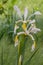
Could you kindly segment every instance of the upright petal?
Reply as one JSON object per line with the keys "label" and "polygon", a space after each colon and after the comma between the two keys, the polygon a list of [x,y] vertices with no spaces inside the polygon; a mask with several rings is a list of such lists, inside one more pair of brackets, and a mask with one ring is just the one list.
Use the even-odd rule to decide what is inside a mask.
{"label": "upright petal", "polygon": [[39,11],[34,12],[36,13],[31,14],[28,18],[28,20],[35,15],[41,15],[41,12]]}
{"label": "upright petal", "polygon": [[36,15],[41,15],[40,11],[37,11],[33,14]]}
{"label": "upright petal", "polygon": [[26,20],[28,14],[28,10],[29,9],[25,8],[24,15],[24,20]]}
{"label": "upright petal", "polygon": [[15,5],[14,8],[15,11],[17,12],[18,16],[22,18],[22,16],[19,8],[17,8],[19,7]]}

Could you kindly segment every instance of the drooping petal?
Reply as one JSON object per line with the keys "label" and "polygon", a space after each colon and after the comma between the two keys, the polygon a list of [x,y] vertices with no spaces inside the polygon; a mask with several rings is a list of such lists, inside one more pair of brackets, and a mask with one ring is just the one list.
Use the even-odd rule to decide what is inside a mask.
{"label": "drooping petal", "polygon": [[37,11],[33,14],[36,15],[41,15],[40,11]]}
{"label": "drooping petal", "polygon": [[28,14],[28,10],[29,9],[25,8],[24,15],[24,20],[26,20]]}
{"label": "drooping petal", "polygon": [[33,43],[31,51],[34,51],[36,47],[36,43],[34,38],[33,35],[29,34],[29,35],[33,41],[35,43]]}
{"label": "drooping petal", "polygon": [[15,44],[15,48],[17,46],[19,42],[18,40],[18,36],[17,34],[14,40],[15,42],[14,46]]}
{"label": "drooping petal", "polygon": [[18,41],[16,41],[14,45],[16,47],[18,45]]}
{"label": "drooping petal", "polygon": [[15,11],[17,12],[18,16],[22,18],[22,16],[19,8],[17,8],[19,7],[15,5],[14,8]]}
{"label": "drooping petal", "polygon": [[32,28],[30,32],[32,33],[36,33],[42,31],[38,28]]}
{"label": "drooping petal", "polygon": [[22,34],[25,34],[25,32],[21,32],[17,33],[18,36]]}
{"label": "drooping petal", "polygon": [[35,40],[34,42],[31,49],[32,52],[35,50],[36,46]]}
{"label": "drooping petal", "polygon": [[29,35],[33,41],[35,40],[33,36],[30,34]]}

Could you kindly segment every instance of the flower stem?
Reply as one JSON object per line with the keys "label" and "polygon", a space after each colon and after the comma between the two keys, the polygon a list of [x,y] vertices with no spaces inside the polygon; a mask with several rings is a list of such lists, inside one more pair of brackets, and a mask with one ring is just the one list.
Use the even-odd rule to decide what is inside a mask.
{"label": "flower stem", "polygon": [[18,64],[16,65],[23,65],[24,55],[25,49],[25,45],[24,40],[25,42],[25,36],[23,35],[19,37],[20,39],[19,38],[20,42],[18,45]]}

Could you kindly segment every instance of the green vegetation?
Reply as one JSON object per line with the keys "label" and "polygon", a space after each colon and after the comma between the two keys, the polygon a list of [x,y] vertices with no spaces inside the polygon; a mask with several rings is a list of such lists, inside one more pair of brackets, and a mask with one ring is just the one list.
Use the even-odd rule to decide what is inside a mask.
{"label": "green vegetation", "polygon": [[[13,11],[13,6],[16,5],[21,8],[20,8],[23,13],[25,7],[27,7],[29,11],[29,15],[35,11],[37,11],[37,10],[40,11],[42,14],[41,16],[37,16],[35,18],[36,19],[36,25],[37,25],[37,27],[41,29],[41,33],[38,33],[37,36],[38,37],[38,41],[37,41],[37,47],[36,47],[36,51],[33,52],[31,52],[31,45],[32,45],[32,42],[30,38],[27,41],[26,45],[25,45],[25,55],[24,55],[24,62],[23,62],[23,65],[38,65],[39,64],[39,65],[43,65],[43,0],[37,0],[35,1],[35,0],[33,0],[31,1],[31,0],[9,0],[7,1],[7,0],[0,0],[0,30],[1,32],[0,32],[0,35],[2,36],[0,37],[0,65],[17,65],[17,47],[14,47],[14,45],[12,41],[12,36],[10,36],[10,38],[6,35],[6,33],[4,33],[4,30],[5,30],[5,32],[8,32],[6,30],[7,29],[7,26],[6,29],[3,30],[3,31],[2,30],[4,28],[4,26],[2,26],[4,24],[5,25],[6,23],[5,22],[6,22],[6,20],[5,17],[7,17],[8,16],[8,20],[7,20],[9,25],[9,20],[12,25],[11,24],[8,31],[10,32],[10,30],[12,30],[13,28],[12,25],[14,26],[14,24],[12,24],[12,20],[11,19],[12,19],[12,16],[9,16],[13,14],[11,12]],[[4,33],[4,35],[2,34],[2,31]],[[29,58],[31,57],[32,59]],[[11,29],[10,28],[11,27]],[[14,16],[15,17],[15,16]],[[14,20],[13,21],[14,21]],[[37,21],[38,21],[38,22]],[[1,37],[2,37],[2,38]],[[31,61],[30,61],[31,60]]]}

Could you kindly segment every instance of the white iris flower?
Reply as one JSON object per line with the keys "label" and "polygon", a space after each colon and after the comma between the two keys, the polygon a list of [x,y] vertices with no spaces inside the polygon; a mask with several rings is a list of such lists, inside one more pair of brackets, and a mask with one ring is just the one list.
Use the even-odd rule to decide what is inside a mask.
{"label": "white iris flower", "polygon": [[[14,29],[14,33],[18,33],[17,34],[15,38],[15,48],[19,43],[18,36],[22,34],[24,34],[30,36],[34,43],[33,42],[32,49],[33,52],[36,47],[35,39],[34,38],[32,34],[31,33],[37,34],[35,33],[42,31],[38,28],[36,28],[35,21],[36,23],[35,19],[31,20],[30,19],[32,16],[36,15],[40,15],[42,14],[38,11],[37,11],[30,16],[29,17],[28,19],[28,10],[29,9],[25,8],[24,15],[24,19],[23,19],[20,11],[18,7],[16,6],[14,6],[14,10],[16,11],[18,15],[21,19],[17,21],[16,21],[15,25],[16,24]],[[17,32],[15,31],[19,28],[21,27],[17,26],[17,22],[18,23],[21,22],[24,24],[21,24],[21,26],[23,29],[23,31]],[[21,61],[21,57],[20,55],[20,59]],[[28,25],[27,23],[28,21]],[[28,29],[27,30],[27,28],[28,28]]]}

